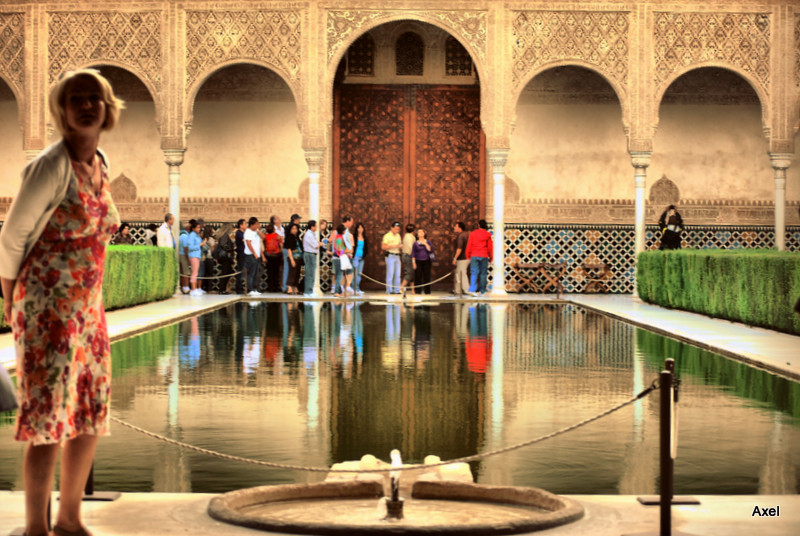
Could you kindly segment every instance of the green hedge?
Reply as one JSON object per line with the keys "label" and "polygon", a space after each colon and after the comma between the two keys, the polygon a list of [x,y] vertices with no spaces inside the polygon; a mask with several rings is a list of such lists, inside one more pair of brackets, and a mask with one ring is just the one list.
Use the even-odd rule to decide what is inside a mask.
{"label": "green hedge", "polygon": [[650,251],[640,253],[637,260],[637,292],[644,301],[672,308],[681,309],[794,334],[800,334],[800,317],[793,312],[794,304],[800,294],[800,253],[781,252],[763,249],[743,250],[696,250]]}
{"label": "green hedge", "polygon": [[[106,254],[103,287],[103,299],[105,310],[111,310],[169,298],[174,294],[177,283],[177,261],[171,248],[136,246],[108,246]],[[8,327],[0,317],[0,331],[7,331]],[[3,301],[0,297],[0,306]]]}
{"label": "green hedge", "polygon": [[103,301],[106,311],[164,299],[172,297],[176,289],[178,274],[177,260],[172,248],[137,246],[109,246],[107,250],[103,286]]}

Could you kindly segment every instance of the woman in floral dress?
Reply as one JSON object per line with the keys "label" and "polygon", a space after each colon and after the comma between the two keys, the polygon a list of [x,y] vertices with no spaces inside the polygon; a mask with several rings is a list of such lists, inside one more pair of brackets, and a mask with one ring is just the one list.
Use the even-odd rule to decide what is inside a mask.
{"label": "woman in floral dress", "polygon": [[50,95],[50,112],[63,138],[26,166],[21,187],[0,233],[0,276],[5,297],[3,316],[13,331],[16,345],[19,406],[15,439],[28,442],[24,460],[24,484],[26,496],[26,534],[30,536],[48,534],[47,506],[59,450],[62,445],[60,481],[60,506],[53,532],[57,536],[90,534],[81,522],[81,496],[92,464],[98,436],[108,434],[111,370],[110,349],[102,301],[102,281],[106,246],[119,226],[119,217],[110,195],[106,159],[98,147],[100,131],[113,129],[124,103],[115,97],[109,83],[96,71],[87,69],[65,73]]}

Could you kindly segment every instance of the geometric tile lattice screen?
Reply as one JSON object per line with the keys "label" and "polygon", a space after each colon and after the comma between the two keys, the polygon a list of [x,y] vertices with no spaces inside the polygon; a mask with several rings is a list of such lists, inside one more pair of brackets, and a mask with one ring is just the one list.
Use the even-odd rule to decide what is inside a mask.
{"label": "geometric tile lattice screen", "polygon": [[[505,278],[506,288],[514,289],[519,282],[509,265],[516,263],[553,263],[566,262],[567,266],[562,283],[566,292],[583,292],[587,283],[579,265],[584,263],[595,264],[604,262],[611,265],[612,278],[606,285],[610,293],[632,293],[634,288],[634,227],[623,225],[556,225],[534,224],[507,224],[505,230],[506,245],[505,258]],[[774,228],[765,226],[688,226],[683,232],[683,248],[709,249],[774,248]],[[786,240],[787,251],[800,251],[800,227],[787,227]],[[321,270],[321,284],[323,291],[330,291],[330,257],[324,255]],[[657,249],[660,239],[660,234],[656,226],[648,226],[646,230],[646,249]],[[149,222],[131,223],[131,232],[137,244],[144,244],[144,229]],[[222,223],[209,223],[213,228],[218,228]],[[489,279],[494,278],[490,264]],[[371,259],[367,259],[368,267]]]}
{"label": "geometric tile lattice screen", "polygon": [[[582,292],[587,283],[580,267],[584,263],[593,264],[606,263],[611,266],[612,278],[606,285],[611,293],[632,293],[634,289],[634,227],[623,225],[584,226],[580,225],[545,225],[507,224],[505,230],[506,245],[505,256],[505,266],[517,263],[568,263],[562,282],[565,292]],[[689,226],[684,229],[682,246],[686,248],[707,249],[774,248],[774,227],[735,226]],[[788,227],[786,235],[788,251],[800,251],[800,227]],[[657,249],[660,242],[660,233],[655,225],[646,228],[646,249]],[[506,288],[515,288],[520,281],[508,266],[505,271]]]}

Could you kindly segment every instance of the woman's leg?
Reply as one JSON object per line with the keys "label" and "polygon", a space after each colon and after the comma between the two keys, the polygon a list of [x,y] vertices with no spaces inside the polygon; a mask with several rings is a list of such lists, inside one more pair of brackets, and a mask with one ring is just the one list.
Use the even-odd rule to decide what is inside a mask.
{"label": "woman's leg", "polygon": [[424,293],[430,296],[431,292],[431,285],[427,284],[431,282],[431,273],[432,261],[426,261],[423,265],[423,280],[426,285],[424,288]]}
{"label": "woman's leg", "polygon": [[197,279],[199,272],[200,262],[200,258],[189,258],[191,269],[190,285],[192,290],[197,289]]}
{"label": "woman's leg", "polygon": [[85,434],[65,442],[62,454],[60,476],[60,504],[56,523],[58,527],[71,531],[75,531],[82,527],[81,518],[81,505],[86,482],[91,469],[97,444],[98,436]]}
{"label": "woman's leg", "polygon": [[35,446],[29,444],[25,452],[23,466],[26,512],[26,534],[29,536],[48,535],[48,526],[47,509],[53,484],[56,462],[59,448],[58,444]]}

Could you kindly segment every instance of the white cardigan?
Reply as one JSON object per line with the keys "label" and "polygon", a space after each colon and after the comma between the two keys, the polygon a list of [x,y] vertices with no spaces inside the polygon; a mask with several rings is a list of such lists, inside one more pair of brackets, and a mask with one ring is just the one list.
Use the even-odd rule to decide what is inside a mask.
{"label": "white cardigan", "polygon": [[[13,202],[0,232],[0,277],[12,280],[16,279],[21,265],[34,246],[49,222],[52,215],[65,196],[71,180],[75,174],[64,139],[51,145],[27,165],[22,174],[22,182],[20,190]],[[98,153],[107,166],[107,158],[98,148]]]}

